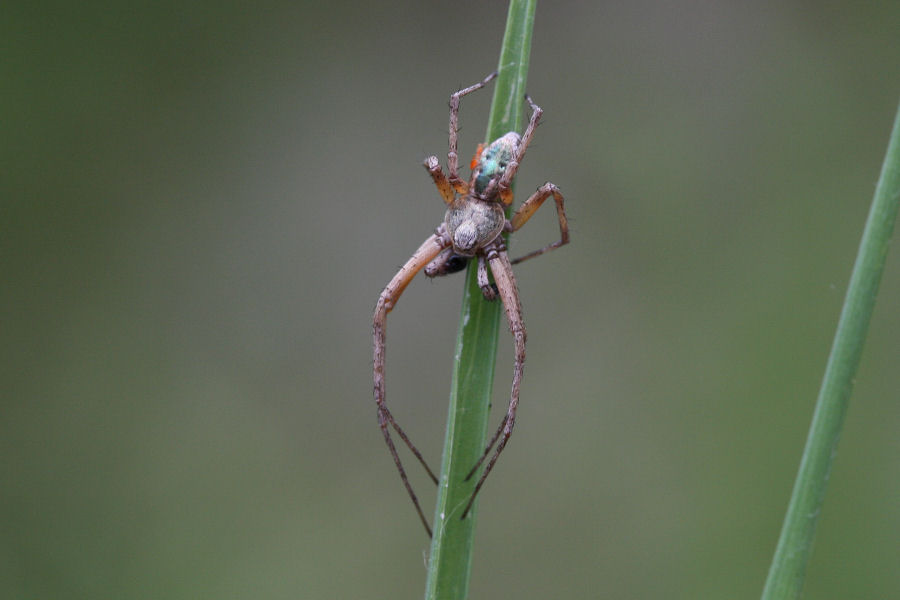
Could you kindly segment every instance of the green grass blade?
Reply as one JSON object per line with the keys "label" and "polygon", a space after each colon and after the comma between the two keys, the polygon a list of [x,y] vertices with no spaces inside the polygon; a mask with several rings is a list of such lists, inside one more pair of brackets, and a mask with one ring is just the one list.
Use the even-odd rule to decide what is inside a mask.
{"label": "green grass blade", "polygon": [[875,301],[900,200],[900,107],[898,109],[882,170],[862,238],[817,402],[807,441],[780,537],[762,596],[763,600],[799,599],[832,461],[837,445]]}
{"label": "green grass blade", "polygon": [[[478,477],[467,482],[462,481],[483,451],[488,431],[495,360],[502,307],[500,302],[485,302],[476,280],[476,261],[469,261],[455,356],[448,419],[427,577],[426,600],[461,600],[467,597],[472,557],[473,540],[477,502],[465,520],[459,519]],[[536,0],[511,0],[509,9],[486,139],[490,141],[512,130],[520,130]]]}

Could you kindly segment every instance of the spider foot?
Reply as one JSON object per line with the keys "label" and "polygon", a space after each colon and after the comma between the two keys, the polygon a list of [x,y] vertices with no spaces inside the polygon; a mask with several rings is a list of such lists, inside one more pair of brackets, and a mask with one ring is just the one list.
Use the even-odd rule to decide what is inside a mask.
{"label": "spider foot", "polygon": [[499,290],[496,283],[489,283],[489,284],[481,286],[481,290],[483,295],[486,300],[491,301],[497,300],[499,296]]}
{"label": "spider foot", "polygon": [[496,300],[499,296],[499,290],[496,283],[492,283],[489,279],[486,262],[486,258],[483,254],[478,256],[477,282],[485,299],[489,301]]}

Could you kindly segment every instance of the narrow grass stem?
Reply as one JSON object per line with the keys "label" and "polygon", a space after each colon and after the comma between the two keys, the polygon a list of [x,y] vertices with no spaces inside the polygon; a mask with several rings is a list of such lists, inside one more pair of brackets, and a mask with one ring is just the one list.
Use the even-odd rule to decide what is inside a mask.
{"label": "narrow grass stem", "polygon": [[799,599],[832,462],[837,446],[874,305],[900,200],[900,108],[898,108],[887,151],[864,231],[821,387],[806,444],[778,544],[762,595],[763,600]]}
{"label": "narrow grass stem", "polygon": [[[434,521],[434,531],[428,565],[426,600],[464,600],[468,593],[477,502],[465,520],[460,518],[477,478],[465,482],[466,476],[483,451],[488,431],[495,361],[502,309],[501,302],[486,302],[477,283],[477,261],[472,260],[468,267],[455,355],[450,397],[449,412]],[[524,102],[523,98],[529,58],[536,0],[511,0],[501,52],[486,138],[488,142],[510,131],[520,129]]]}

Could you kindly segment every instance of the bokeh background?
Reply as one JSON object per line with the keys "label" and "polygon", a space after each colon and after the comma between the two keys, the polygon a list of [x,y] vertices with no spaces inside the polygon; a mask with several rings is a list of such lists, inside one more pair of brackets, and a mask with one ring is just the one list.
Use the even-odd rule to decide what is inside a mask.
{"label": "bokeh background", "polygon": [[[428,544],[383,445],[371,397],[371,315],[377,295],[398,267],[438,223],[444,210],[420,160],[446,151],[447,96],[496,68],[506,3],[462,1],[451,4],[408,2],[4,3],[2,9],[0,231],[0,595],[4,598],[416,598],[423,593]],[[758,598],[771,559],[900,92],[900,3],[700,2],[541,2],[537,14],[528,89],[546,115],[518,178],[520,197],[548,179],[563,188],[572,225],[572,245],[516,269],[530,338],[517,433],[480,498],[472,598]],[[900,534],[900,251],[891,252],[824,509],[805,589],[809,598],[900,597],[897,538]],[[389,402],[433,465],[439,462],[463,278],[415,280],[390,318],[387,367]],[[484,135],[490,92],[463,101],[461,147],[467,153]],[[522,251],[545,244],[557,235],[552,209],[545,208],[513,242]],[[494,406],[505,404],[512,362],[511,341],[502,339]],[[434,501],[426,480],[413,468],[426,505]]]}

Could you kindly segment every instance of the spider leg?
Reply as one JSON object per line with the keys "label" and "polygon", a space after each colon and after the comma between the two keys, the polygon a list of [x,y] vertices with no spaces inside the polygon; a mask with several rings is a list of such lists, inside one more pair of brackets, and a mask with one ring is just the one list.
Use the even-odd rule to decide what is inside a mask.
{"label": "spider leg", "polygon": [[494,452],[481,475],[463,512],[461,518],[465,518],[472,506],[477,495],[506,445],[511,435],[515,422],[516,411],[519,399],[519,391],[524,369],[526,334],[518,292],[510,261],[505,250],[501,246],[499,250],[495,248],[488,251],[487,256],[506,314],[510,330],[514,338],[515,350],[514,371],[508,410],[481,457],[466,477],[468,481],[489,455],[495,444]]}
{"label": "spider leg", "polygon": [[477,281],[480,288],[485,299],[491,301],[495,300],[497,297],[497,293],[494,286],[492,286],[489,280],[487,270],[485,258],[483,255],[478,255],[478,262]]}
{"label": "spider leg", "polygon": [[534,257],[561,246],[569,242],[569,235],[567,219],[564,208],[564,199],[558,188],[553,184],[548,182],[543,185],[517,209],[510,221],[511,231],[516,231],[522,227],[541,206],[546,199],[552,195],[556,204],[560,230],[560,240],[511,261],[512,265]]}
{"label": "spider leg", "polygon": [[[424,160],[424,166],[431,176],[443,199],[446,204],[451,204],[455,198],[454,190],[451,186],[447,178],[443,172],[436,156],[430,156]],[[467,185],[463,183],[467,191]]]}
{"label": "spider leg", "polygon": [[450,244],[449,240],[441,227],[422,244],[391,280],[382,292],[376,305],[373,321],[374,353],[373,367],[374,379],[374,397],[376,402],[379,424],[392,457],[407,491],[427,532],[431,537],[431,530],[417,498],[408,479],[392,439],[389,426],[393,428],[424,467],[433,481],[437,484],[438,480],[426,463],[420,453],[394,419],[385,403],[385,382],[384,378],[386,318],[409,283],[422,268],[440,254]]}
{"label": "spider leg", "polygon": [[543,112],[543,110],[533,102],[531,98],[526,93],[525,98],[532,110],[532,115],[517,147],[515,156],[509,161],[499,182],[498,187],[505,204],[509,204],[512,198],[509,189],[511,183],[514,178],[527,149],[531,142]]}
{"label": "spider leg", "polygon": [[459,178],[458,171],[458,155],[457,151],[458,137],[458,119],[459,105],[461,97],[478,90],[483,87],[497,76],[497,70],[490,74],[482,81],[464,89],[458,91],[451,95],[449,105],[450,109],[449,126],[448,178],[449,182],[458,193],[463,194],[467,193],[467,186],[465,182]]}

